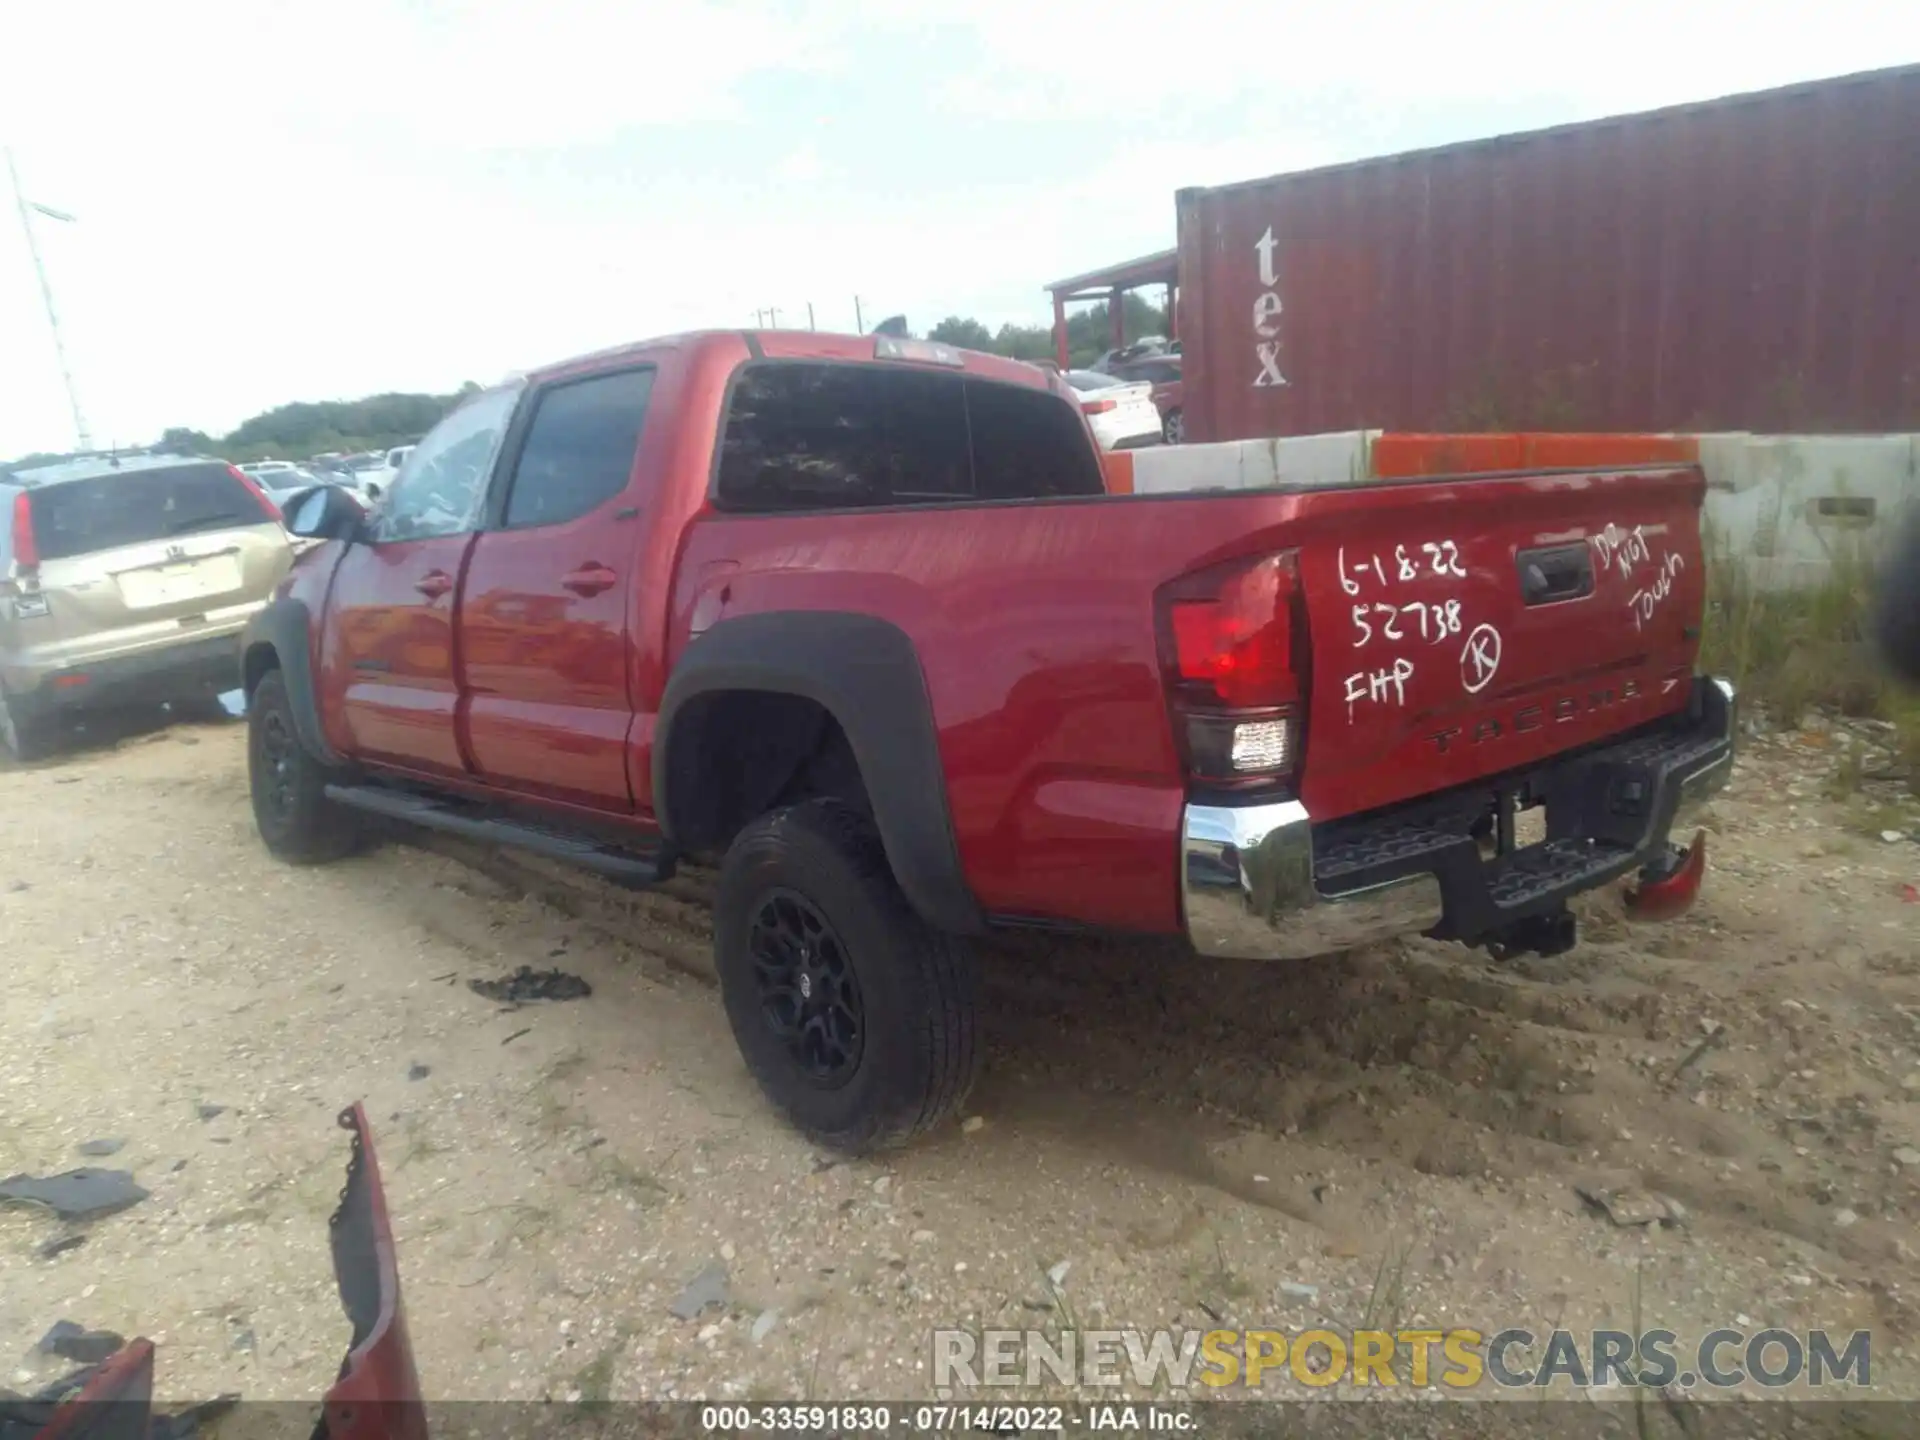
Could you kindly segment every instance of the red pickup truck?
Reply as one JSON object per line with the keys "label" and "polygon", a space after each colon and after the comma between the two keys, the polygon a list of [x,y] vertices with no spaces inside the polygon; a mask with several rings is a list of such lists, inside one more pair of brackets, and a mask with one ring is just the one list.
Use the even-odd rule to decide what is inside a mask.
{"label": "red pickup truck", "polygon": [[[1677,913],[1697,892],[1705,853],[1669,842],[1674,825],[1729,774],[1735,731],[1732,687],[1693,674],[1704,599],[1697,468],[1590,470],[1164,496],[1107,496],[1086,424],[1061,380],[1016,362],[895,338],[728,332],[675,337],[571,361],[471,398],[421,441],[373,515],[336,487],[288,503],[289,528],[314,540],[242,644],[254,810],[268,849],[295,863],[345,854],[366,812],[544,852],[634,886],[659,882],[682,856],[718,859],[716,953],[727,1013],[748,1065],[771,1099],[816,1139],[853,1151],[905,1140],[961,1104],[976,1062],[974,936],[998,925],[1183,935],[1206,956],[1300,959],[1403,933],[1548,954],[1573,943],[1570,896],[1637,872],[1629,906],[1647,918]],[[1538,808],[1545,835],[1523,844],[1518,817]]]}

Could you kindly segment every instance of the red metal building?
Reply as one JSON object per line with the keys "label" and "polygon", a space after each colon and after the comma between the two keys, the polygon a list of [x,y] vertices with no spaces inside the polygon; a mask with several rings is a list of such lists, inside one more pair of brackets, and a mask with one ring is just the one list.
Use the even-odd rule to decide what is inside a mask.
{"label": "red metal building", "polygon": [[[1920,65],[1208,189],[1187,189],[1177,196],[1179,312],[1188,439],[1214,440],[1372,428],[1416,431],[1733,429],[1820,432],[1920,429]],[[1122,267],[1054,286],[1057,320],[1066,298],[1121,283],[1132,271]]]}

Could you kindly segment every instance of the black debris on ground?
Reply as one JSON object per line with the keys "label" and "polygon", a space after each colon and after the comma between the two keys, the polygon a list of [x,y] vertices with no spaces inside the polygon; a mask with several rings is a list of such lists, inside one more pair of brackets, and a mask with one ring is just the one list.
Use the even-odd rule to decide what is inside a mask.
{"label": "black debris on ground", "polygon": [[419,1081],[428,1077],[431,1073],[431,1067],[425,1064],[416,1062],[410,1066],[407,1075],[408,1081]]}
{"label": "black debris on ground", "polygon": [[98,1364],[118,1353],[126,1344],[124,1337],[110,1331],[93,1331],[68,1320],[58,1320],[38,1343],[37,1348],[40,1353],[53,1355],[82,1364]]}
{"label": "black debris on ground", "polygon": [[212,1104],[201,1103],[196,1106],[196,1113],[201,1121],[208,1122],[227,1112],[228,1106]]}
{"label": "black debris on ground", "polygon": [[471,979],[468,983],[470,989],[483,997],[509,1004],[518,1004],[536,1001],[561,1001],[589,997],[592,993],[591,987],[584,979],[558,969],[535,971],[529,966],[522,966],[511,975],[491,980]]}
{"label": "black debris on ground", "polygon": [[149,1192],[134,1182],[132,1172],[85,1167],[43,1178],[19,1173],[0,1182],[0,1202],[17,1201],[45,1205],[61,1219],[72,1220],[98,1218],[117,1213],[149,1198]]}
{"label": "black debris on ground", "polygon": [[86,1234],[68,1234],[45,1242],[39,1247],[37,1253],[41,1259],[52,1259],[65,1252],[78,1248],[86,1243],[87,1238]]}
{"label": "black debris on ground", "polygon": [[107,1158],[117,1153],[126,1145],[125,1138],[102,1138],[83,1142],[77,1146],[77,1151],[80,1155],[90,1158]]}

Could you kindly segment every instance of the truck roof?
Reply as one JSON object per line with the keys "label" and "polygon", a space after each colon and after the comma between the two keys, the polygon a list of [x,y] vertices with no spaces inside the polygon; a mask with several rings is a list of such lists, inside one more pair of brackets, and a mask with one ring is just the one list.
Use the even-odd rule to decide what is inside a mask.
{"label": "truck roof", "polygon": [[[876,344],[882,337],[811,331],[777,329],[773,330],[704,330],[636,341],[536,367],[517,378],[538,384],[585,368],[597,368],[620,357],[664,349],[685,349],[691,352],[744,342],[751,355],[779,360],[811,359],[855,363],[916,364],[914,359],[884,359],[876,354]],[[947,349],[959,357],[964,374],[1040,389],[1051,388],[1051,376],[1033,364],[948,345]]]}

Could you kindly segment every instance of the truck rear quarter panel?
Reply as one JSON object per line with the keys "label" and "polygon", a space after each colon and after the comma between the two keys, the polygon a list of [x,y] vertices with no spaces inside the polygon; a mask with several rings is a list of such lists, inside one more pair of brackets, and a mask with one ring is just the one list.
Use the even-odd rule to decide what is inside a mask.
{"label": "truck rear quarter panel", "polygon": [[705,515],[692,527],[673,604],[676,654],[692,630],[737,615],[780,610],[843,610],[883,617],[914,642],[928,686],[956,838],[967,880],[982,909],[999,915],[1042,915],[1152,933],[1177,931],[1176,838],[1184,792],[1159,665],[1150,596],[1163,581],[1255,543],[1262,519],[1279,520],[1294,502],[1279,496],[1251,497],[1020,504],[762,517]]}

